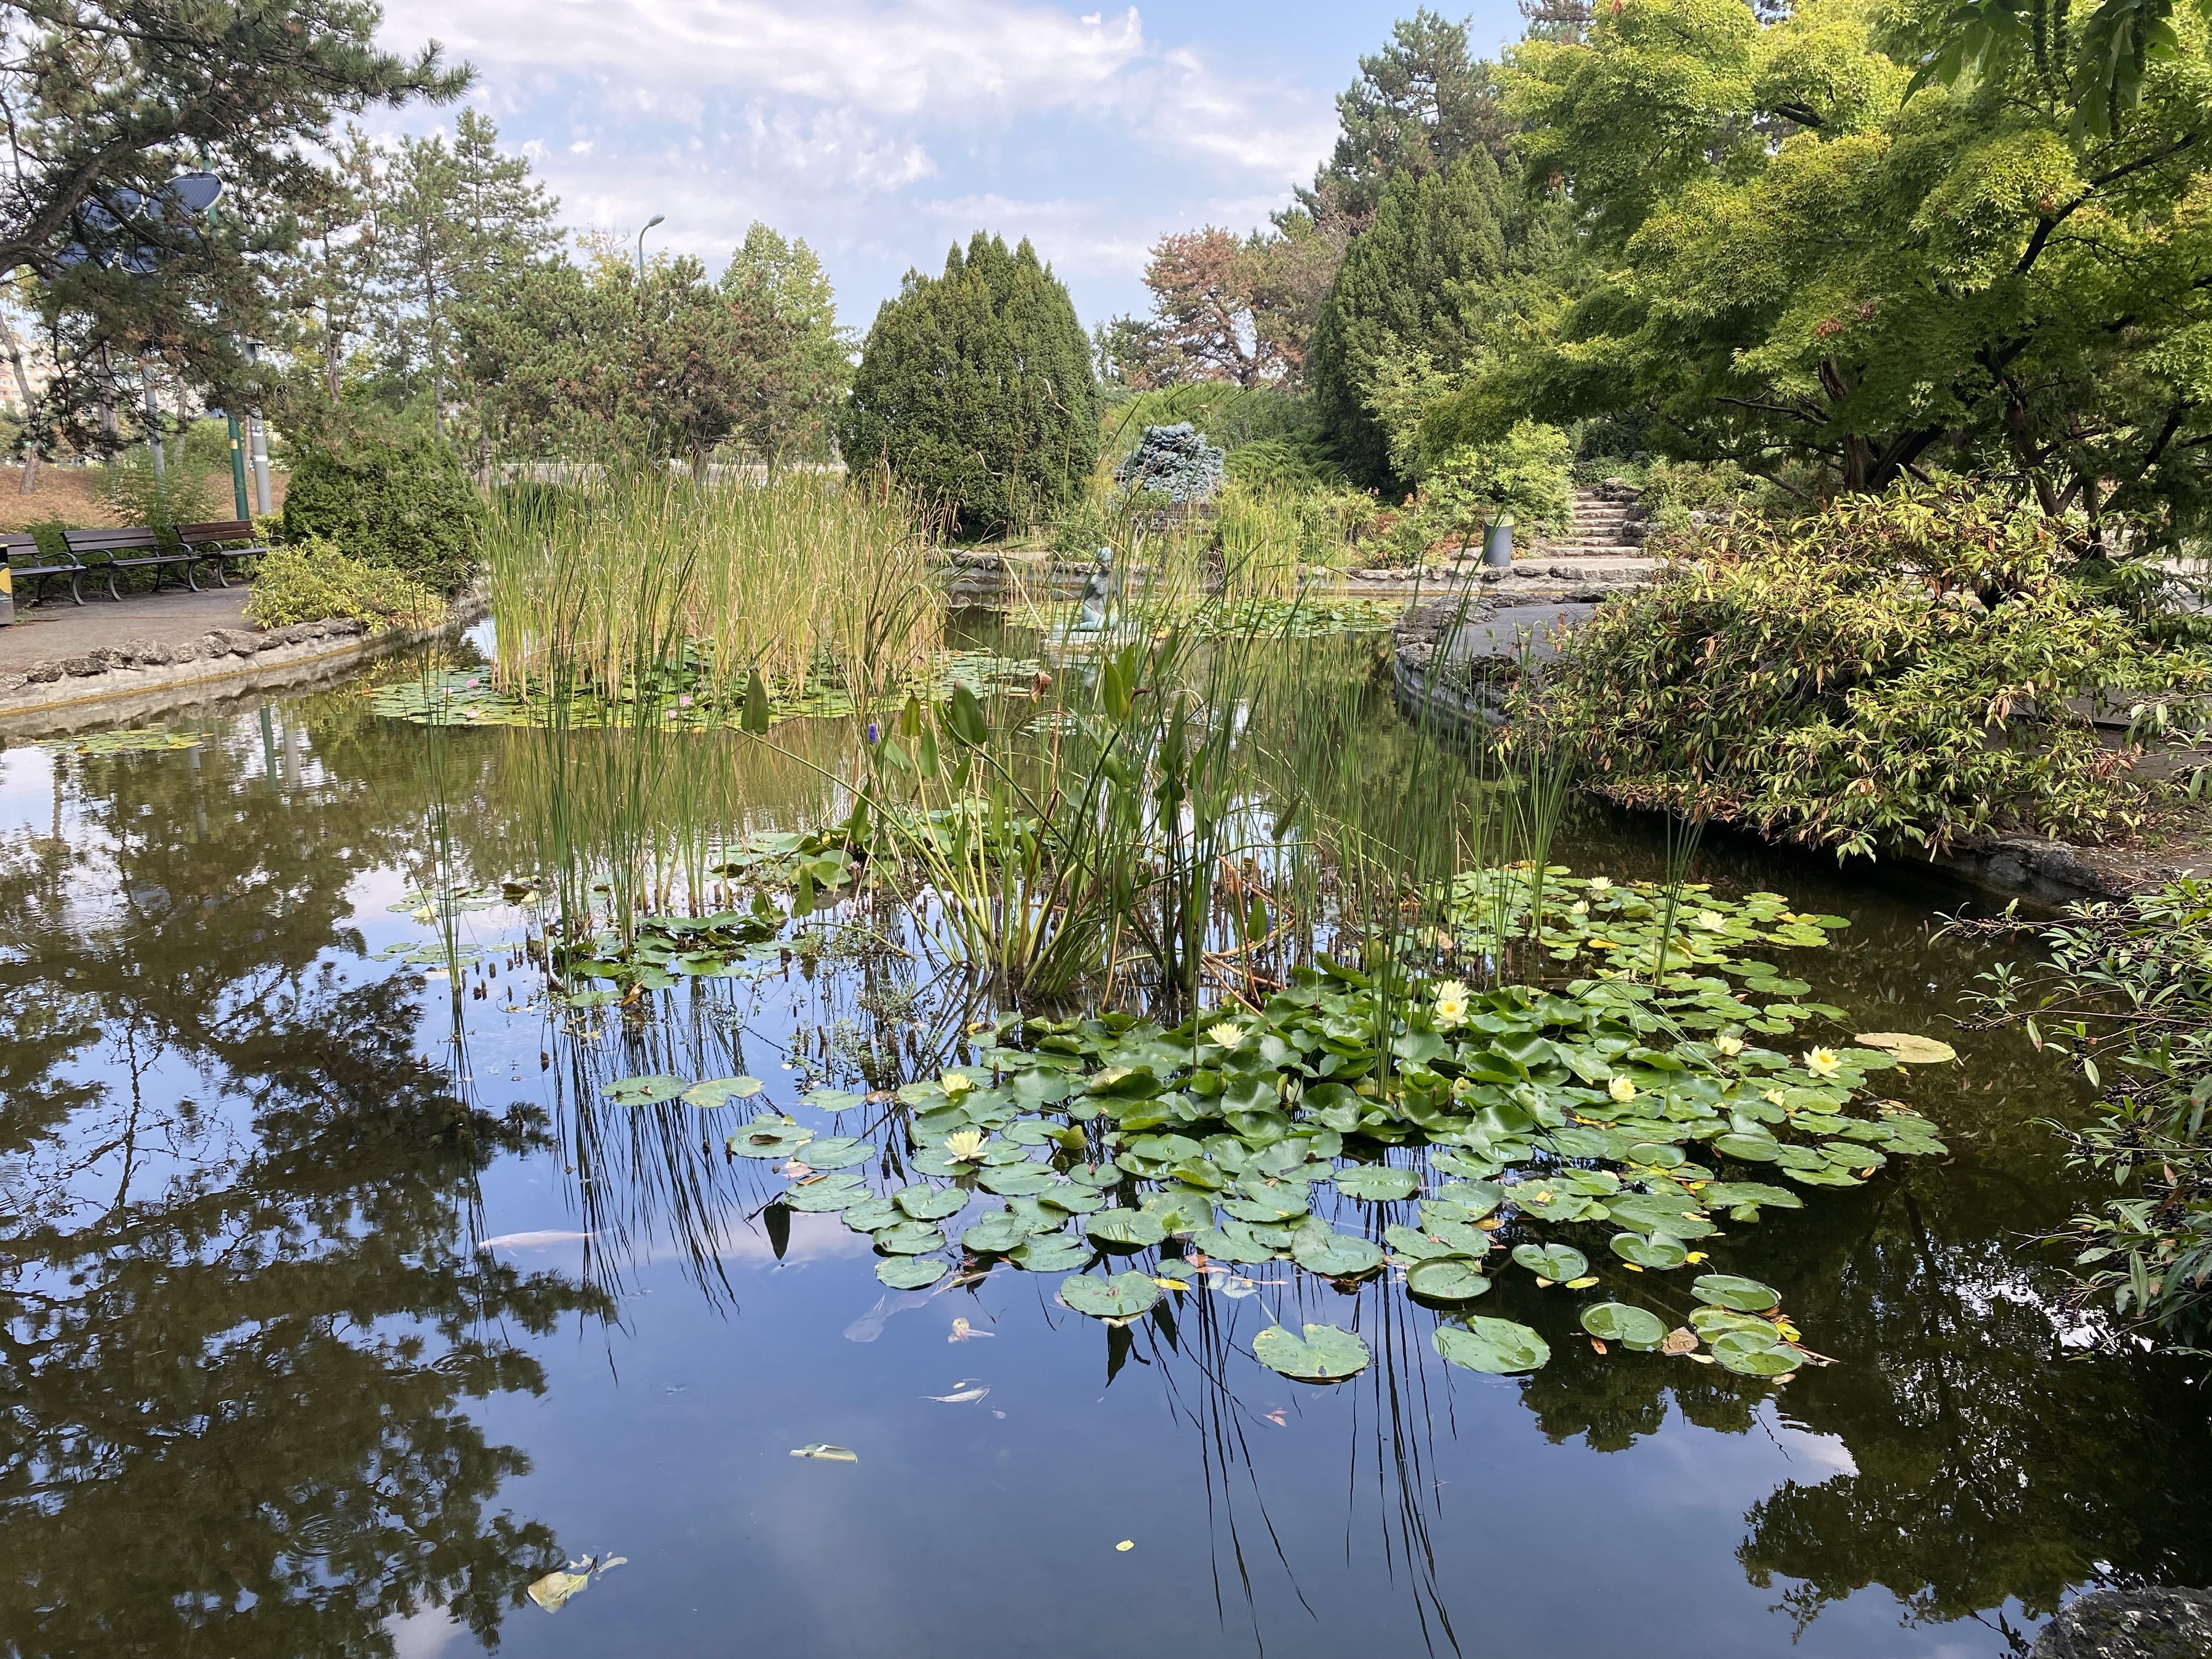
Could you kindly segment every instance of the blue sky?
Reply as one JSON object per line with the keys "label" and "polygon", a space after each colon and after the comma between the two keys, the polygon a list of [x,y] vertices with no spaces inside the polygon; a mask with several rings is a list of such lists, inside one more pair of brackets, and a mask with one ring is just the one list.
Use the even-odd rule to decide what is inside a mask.
{"label": "blue sky", "polygon": [[[1030,238],[1068,283],[1086,325],[1115,312],[1146,308],[1139,276],[1147,246],[1162,233],[1212,222],[1243,230],[1259,223],[1310,174],[1334,140],[1334,98],[1414,0],[1332,4],[1225,0],[1112,11],[1013,0],[388,0],[384,37],[397,46],[434,38],[480,70],[476,102],[498,123],[505,145],[528,150],[572,227],[632,234],[654,212],[668,216],[647,246],[696,254],[717,268],[754,218],[811,242],[836,284],[842,320],[864,328],[908,267],[940,268],[947,246],[979,228]],[[1520,33],[1513,0],[1484,0],[1470,32],[1485,52]],[[428,112],[408,125],[426,131],[440,118]]]}

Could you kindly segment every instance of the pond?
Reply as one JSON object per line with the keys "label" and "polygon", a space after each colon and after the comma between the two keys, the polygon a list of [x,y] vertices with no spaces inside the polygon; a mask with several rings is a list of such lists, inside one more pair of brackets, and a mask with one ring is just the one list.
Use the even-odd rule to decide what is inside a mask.
{"label": "pond", "polygon": [[[1768,890],[1850,924],[1788,965],[1859,1029],[1944,1036],[1961,1059],[1881,1079],[1934,1123],[1944,1145],[1715,1239],[1714,1266],[1769,1283],[1819,1356],[1782,1382],[1592,1340],[1575,1320],[1589,1297],[1504,1266],[1481,1307],[1543,1334],[1550,1362],[1524,1376],[1446,1364],[1431,1340],[1446,1317],[1389,1270],[1334,1281],[1279,1260],[1188,1279],[1126,1324],[1084,1317],[1056,1296],[1064,1274],[1011,1267],[890,1289],[870,1238],[832,1213],[769,1208],[787,1180],[722,1143],[764,1108],[828,1138],[882,1132],[875,1092],[941,1075],[989,1012],[960,981],[898,957],[766,940],[726,973],[687,975],[628,1011],[555,1003],[532,948],[527,892],[495,886],[533,867],[532,733],[437,732],[380,716],[351,684],[314,694],[173,723],[189,748],[10,747],[0,757],[0,966],[14,1018],[0,1060],[0,1297],[6,1304],[5,1645],[21,1654],[647,1654],[1117,1655],[1166,1644],[1188,1655],[1947,1656],[2017,1654],[2067,1592],[2095,1583],[2212,1583],[2212,1437],[2184,1364],[2098,1343],[2043,1243],[2087,1201],[2043,1123],[2083,1109],[2079,1085],[2015,1035],[1953,1031],[1948,1021],[1985,958],[1935,930],[1965,893],[1708,836],[1691,871],[1719,899]],[[1553,847],[1555,862],[1621,884],[1662,875],[1668,849],[1656,827],[1577,801]],[[1261,1364],[1252,1345],[1279,1318],[1356,1332],[1370,1359],[1347,1382],[1306,1385]],[[612,1080],[659,1073],[760,1079],[752,1098],[623,1104]],[[751,790],[763,824],[812,827],[820,791],[801,768],[764,765]],[[455,917],[458,978],[423,898],[460,872],[482,893]],[[1602,1289],[1688,1308],[1687,1273],[1647,1285],[1601,1261]],[[1364,709],[1376,743],[1406,740],[1380,692]],[[1347,1231],[1413,1211],[1338,1200]],[[1153,1250],[1107,1265],[1177,1278]]]}

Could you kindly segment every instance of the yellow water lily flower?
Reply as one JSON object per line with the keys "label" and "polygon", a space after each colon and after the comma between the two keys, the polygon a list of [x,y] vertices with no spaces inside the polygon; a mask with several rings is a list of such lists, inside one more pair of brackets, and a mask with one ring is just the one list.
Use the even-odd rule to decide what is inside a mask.
{"label": "yellow water lily flower", "polygon": [[970,1161],[981,1152],[985,1138],[981,1133],[971,1129],[954,1132],[946,1138],[944,1150],[957,1161]]}
{"label": "yellow water lily flower", "polygon": [[1741,1037],[1732,1034],[1723,1034],[1717,1038],[1715,1046],[1722,1055],[1731,1057],[1740,1054],[1745,1046]]}
{"label": "yellow water lily flower", "polygon": [[1780,1108],[1786,1104],[1786,1096],[1783,1091],[1777,1089],[1765,1091],[1762,1097],[1766,1103]]}
{"label": "yellow water lily flower", "polygon": [[1833,1078],[1841,1068],[1841,1058],[1832,1050],[1824,1048],[1814,1048],[1804,1058],[1805,1066],[1816,1077],[1824,1079]]}
{"label": "yellow water lily flower", "polygon": [[1224,1021],[1212,1025],[1206,1030],[1205,1035],[1209,1041],[1224,1048],[1233,1048],[1242,1041],[1243,1032],[1236,1024]]}
{"label": "yellow water lily flower", "polygon": [[1726,928],[1726,919],[1721,913],[1709,909],[1704,909],[1698,912],[1694,919],[1697,927],[1710,932],[1721,932]]}
{"label": "yellow water lily flower", "polygon": [[1437,1025],[1448,1028],[1464,1023],[1469,1012],[1469,990],[1465,984],[1455,980],[1443,981],[1435,988],[1434,1013]]}
{"label": "yellow water lily flower", "polygon": [[948,1072],[941,1075],[939,1082],[949,1098],[956,1099],[975,1086],[972,1079],[962,1073]]}
{"label": "yellow water lily flower", "polygon": [[1632,1081],[1624,1076],[1614,1076],[1607,1085],[1607,1094],[1615,1103],[1626,1103],[1636,1098],[1638,1091]]}

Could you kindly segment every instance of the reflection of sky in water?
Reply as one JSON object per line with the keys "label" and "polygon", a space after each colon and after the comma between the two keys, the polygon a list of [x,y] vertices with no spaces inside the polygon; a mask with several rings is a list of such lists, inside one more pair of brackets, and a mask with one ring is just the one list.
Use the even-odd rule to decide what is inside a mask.
{"label": "reflection of sky in water", "polygon": [[[544,1524],[569,1558],[612,1552],[628,1559],[552,1616],[526,1604],[503,1615],[508,1655],[724,1654],[736,1648],[876,1656],[1122,1654],[1142,1645],[1196,1654],[1665,1656],[1837,1655],[1998,1655],[2057,1559],[2074,1583],[2099,1556],[2171,1573],[2212,1571],[2203,1525],[2176,1528],[2160,1488],[2197,1486],[2203,1450],[2140,1449],[2110,1469],[2074,1462],[2077,1421],[2157,1422],[2173,1413],[2173,1389],[2132,1361],[2059,1362],[2051,1278],[2015,1241],[2071,1207],[2045,1138],[2023,1121],[2051,1109],[2051,1067],[1978,1039],[1959,1079],[1921,1085],[1957,1157],[1866,1194],[1827,1194],[1752,1231],[1814,1346],[1844,1363],[1772,1392],[1650,1356],[1596,1360],[1554,1328],[1553,1367],[1528,1382],[1451,1370],[1426,1351],[1434,1317],[1376,1285],[1350,1300],[1304,1283],[1176,1303],[1176,1346],[1140,1324],[1110,1382],[1108,1331],[1050,1304],[1058,1277],[1002,1270],[978,1286],[924,1295],[884,1291],[866,1241],[832,1216],[796,1215],[780,1263],[753,1212],[780,1185],[763,1163],[724,1161],[720,1140],[759,1104],[791,1105],[799,1077],[783,1060],[854,1010],[848,988],[790,975],[717,982],[646,1048],[591,1050],[598,1071],[747,1069],[769,1085],[764,1100],[718,1111],[575,1112],[571,1053],[535,1012],[504,1009],[536,976],[504,969],[482,1000],[461,996],[475,1103],[544,1109],[556,1146],[492,1161],[445,1249],[494,1238],[493,1262],[619,1288],[617,1322],[564,1316],[550,1334],[495,1316],[488,1334],[535,1357],[543,1376],[463,1401],[485,1442],[522,1449],[531,1465],[481,1495],[483,1513]],[[267,841],[327,836],[343,880],[296,979],[327,967],[338,990],[404,975],[416,1004],[415,1049],[446,1057],[455,987],[367,954],[429,937],[398,905],[420,878],[362,829],[417,837],[423,805],[411,731],[345,723],[343,741],[295,703],[276,717],[275,777],[255,716],[238,717],[196,763]],[[138,1192],[250,1157],[260,1099],[190,1042],[131,1053],[126,1021],[58,1068],[109,1091],[8,1162],[10,1190],[41,1193],[58,1225],[92,1227],[131,1160]],[[1708,872],[1860,920],[1807,978],[1877,1027],[1925,1030],[1975,964],[1921,939],[1927,896],[1850,885],[1818,862],[1768,859],[1713,839]],[[114,884],[153,866],[132,849],[195,836],[156,812],[88,824],[64,801],[64,836],[91,857],[68,896],[65,925],[118,950],[230,951],[266,917],[205,895],[133,889],[143,937]],[[1310,1389],[1258,1367],[1248,1347],[1272,1310],[1361,1328],[1378,1361],[1348,1385]],[[54,762],[40,750],[0,756],[0,836],[25,845],[52,825]],[[1984,1620],[1914,1620],[1899,1599],[1965,1559]],[[1651,867],[1649,843],[1593,817],[1564,860],[1632,874]],[[434,1607],[386,1623],[402,1659],[469,1652],[477,1642]],[[1802,1625],[1778,1559],[1832,1567],[1832,1601]],[[461,942],[492,951],[519,921],[505,908],[462,915]],[[1538,1318],[1542,1292],[1503,1280],[1485,1310]],[[1747,1548],[1762,1504],[1865,1490],[1844,1505],[1779,1510]],[[133,1060],[143,1138],[105,1146],[131,1103]],[[853,1447],[856,1465],[791,1458],[813,1441]],[[205,1114],[191,1133],[171,1132],[184,1099]],[[190,929],[163,915],[187,899],[204,911]],[[362,1035],[333,1026],[319,1038],[342,1053]],[[954,1405],[929,1399],[981,1384],[988,1395]]]}

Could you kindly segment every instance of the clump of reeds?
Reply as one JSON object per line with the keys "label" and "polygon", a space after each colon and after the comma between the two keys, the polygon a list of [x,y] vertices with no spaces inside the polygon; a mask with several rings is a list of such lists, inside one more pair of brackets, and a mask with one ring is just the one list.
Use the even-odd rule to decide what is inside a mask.
{"label": "clump of reeds", "polygon": [[501,684],[524,695],[549,695],[556,681],[613,698],[625,695],[641,664],[665,661],[698,675],[706,689],[722,697],[758,672],[790,693],[803,694],[826,678],[848,685],[865,673],[901,678],[919,671],[942,641],[940,609],[916,600],[927,590],[931,524],[909,497],[880,480],[795,471],[773,474],[763,483],[699,483],[669,473],[598,466],[582,470],[580,483],[512,489],[495,505],[486,534],[486,569]]}

